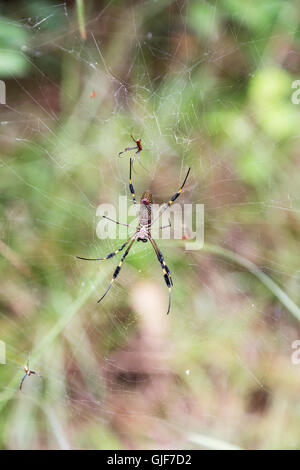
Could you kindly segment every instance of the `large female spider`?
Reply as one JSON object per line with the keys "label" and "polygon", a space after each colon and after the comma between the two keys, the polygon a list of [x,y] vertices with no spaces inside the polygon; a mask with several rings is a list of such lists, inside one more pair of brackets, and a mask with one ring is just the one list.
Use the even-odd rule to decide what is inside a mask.
{"label": "large female spider", "polygon": [[[157,258],[161,265],[165,281],[169,290],[169,301],[167,314],[169,313],[171,305],[171,288],[173,284],[170,271],[164,260],[164,258],[155,241],[151,235],[151,227],[157,219],[166,209],[172,205],[175,200],[179,197],[187,180],[191,168],[189,168],[182,184],[178,191],[172,196],[168,202],[162,205],[159,211],[158,216],[155,220],[152,220],[152,213],[151,209],[152,201],[152,195],[150,191],[146,190],[141,197],[140,204],[139,221],[135,232],[120,248],[109,254],[104,258],[89,259],[77,256],[78,259],[95,261],[108,259],[114,256],[124,249],[129,244],[126,250],[114,272],[111,280],[107,289],[103,295],[98,301],[97,304],[103,299],[111,287],[113,283],[119,274],[123,263],[131,248],[135,240],[145,242],[150,241],[156,253]],[[137,203],[131,177],[132,173],[132,159],[130,159],[129,187],[135,206]],[[121,223],[104,216],[103,217],[118,224]],[[130,226],[127,224],[121,224],[121,225]]]}

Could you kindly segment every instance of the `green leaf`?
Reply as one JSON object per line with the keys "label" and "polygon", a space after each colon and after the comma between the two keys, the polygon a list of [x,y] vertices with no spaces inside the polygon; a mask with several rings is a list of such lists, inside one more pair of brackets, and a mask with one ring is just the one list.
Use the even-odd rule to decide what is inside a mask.
{"label": "green leaf", "polygon": [[24,76],[29,69],[29,65],[24,56],[20,52],[13,50],[8,50],[10,49],[4,50],[2,49],[0,52],[0,77],[2,78],[14,76]]}

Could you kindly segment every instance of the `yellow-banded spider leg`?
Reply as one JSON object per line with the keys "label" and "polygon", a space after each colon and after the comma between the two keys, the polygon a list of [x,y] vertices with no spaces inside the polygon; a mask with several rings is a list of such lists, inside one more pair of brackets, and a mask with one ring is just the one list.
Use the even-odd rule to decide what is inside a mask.
{"label": "yellow-banded spider leg", "polygon": [[137,202],[135,196],[135,192],[134,188],[132,184],[132,160],[130,157],[130,164],[129,181],[129,187],[133,200],[133,201],[136,206]]}
{"label": "yellow-banded spider leg", "polygon": [[150,237],[149,239],[156,253],[158,261],[160,262],[163,271],[163,275],[168,288],[169,288],[169,302],[167,314],[169,313],[171,305],[171,288],[173,285],[173,283],[170,271],[164,260],[164,258],[155,241]]}
{"label": "yellow-banded spider leg", "polygon": [[120,248],[109,254],[106,257],[102,258],[97,258],[93,259],[82,257],[76,256],[76,258],[83,260],[88,260],[95,261],[102,260],[106,260],[110,258],[111,258],[116,255],[121,251],[122,251],[132,238],[131,236]]}
{"label": "yellow-banded spider leg", "polygon": [[120,263],[119,263],[114,272],[111,280],[107,289],[103,295],[98,301],[97,303],[101,302],[102,298],[103,299],[110,289],[113,283],[119,274],[123,263],[131,248],[135,240],[135,238],[134,237],[131,241],[130,245],[129,245],[121,259]]}

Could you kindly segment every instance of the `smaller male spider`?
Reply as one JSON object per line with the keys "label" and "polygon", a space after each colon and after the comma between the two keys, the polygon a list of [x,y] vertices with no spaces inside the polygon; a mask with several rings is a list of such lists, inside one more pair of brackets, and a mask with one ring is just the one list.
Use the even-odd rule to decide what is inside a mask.
{"label": "smaller male spider", "polygon": [[[123,150],[124,151],[119,152],[119,156],[121,159],[120,155],[128,151],[135,150],[137,151],[134,153],[133,162],[133,164],[136,157],[137,157],[139,163],[142,167],[144,170],[148,171],[143,165],[141,161],[139,153],[143,150],[142,144],[141,142],[141,138],[139,139],[135,139],[131,133],[131,137],[134,142],[135,142],[136,146],[132,147],[128,147]],[[132,166],[133,168],[133,165]]]}
{"label": "smaller male spider", "polygon": [[135,142],[136,146],[132,147],[128,147],[123,150],[124,151],[119,152],[119,156],[124,153],[128,151],[135,150],[137,150],[134,155],[139,155],[137,154],[143,150],[141,142],[141,139],[135,139],[131,133],[131,137],[134,142]]}
{"label": "smaller male spider", "polygon": [[30,370],[29,365],[29,357],[26,365],[24,365],[24,368],[25,374],[21,381],[19,389],[21,390],[24,382],[27,376],[28,378],[31,375],[35,375],[39,376],[40,375],[35,372],[36,371]]}
{"label": "smaller male spider", "polygon": [[[189,168],[182,184],[178,191],[172,196],[168,202],[161,206],[156,219],[152,220],[152,193],[147,189],[143,194],[140,200],[140,210],[138,215],[139,221],[135,232],[120,248],[109,254],[104,258],[89,259],[77,256],[78,259],[96,261],[109,259],[116,255],[126,247],[129,244],[126,250],[114,272],[111,280],[107,289],[103,295],[98,301],[98,303],[105,297],[120,272],[122,265],[132,246],[135,241],[139,242],[140,241],[145,242],[150,241],[155,251],[158,260],[162,268],[164,279],[169,289],[169,301],[167,313],[169,313],[171,305],[171,288],[173,284],[170,271],[166,264],[163,256],[151,234],[151,227],[153,224],[166,209],[172,205],[175,200],[179,197],[187,180],[191,168]],[[130,159],[129,187],[133,200],[135,206],[137,203],[134,188],[132,182],[132,159]],[[130,227],[128,224],[122,224],[107,217],[102,216],[115,223]]]}

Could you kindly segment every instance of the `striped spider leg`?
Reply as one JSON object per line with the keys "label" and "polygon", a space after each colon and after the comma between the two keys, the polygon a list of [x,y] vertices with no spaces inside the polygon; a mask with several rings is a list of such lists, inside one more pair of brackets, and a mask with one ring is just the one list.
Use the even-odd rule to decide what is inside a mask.
{"label": "striped spider leg", "polygon": [[129,245],[121,259],[113,274],[113,275],[108,287],[105,292],[102,296],[97,302],[98,303],[102,302],[101,301],[106,295],[110,289],[113,283],[119,274],[123,263],[131,248],[135,240],[135,235],[129,239],[126,244],[131,240],[130,244]]}
{"label": "striped spider leg", "polygon": [[171,304],[171,289],[173,285],[173,283],[170,271],[164,260],[164,258],[155,241],[151,236],[149,239],[156,253],[158,261],[160,262],[163,271],[163,275],[167,286],[169,290],[169,301],[167,313],[168,315],[170,310]]}
{"label": "striped spider leg", "polygon": [[89,261],[93,261],[106,260],[110,258],[111,258],[116,255],[125,248],[125,247],[129,242],[131,239],[130,237],[120,248],[108,254],[106,257],[102,258],[88,258],[76,256],[77,259],[85,260]]}
{"label": "striped spider leg", "polygon": [[137,203],[135,195],[135,191],[132,182],[132,160],[130,157],[130,163],[129,180],[129,187],[133,200],[134,205],[138,204]]}
{"label": "striped spider leg", "polygon": [[168,202],[163,204],[158,211],[158,213],[156,217],[151,223],[152,226],[166,210],[172,205],[177,198],[181,195],[183,188],[184,187],[190,172],[191,168],[189,166],[187,173],[183,182],[181,186],[177,192],[172,196]]}

